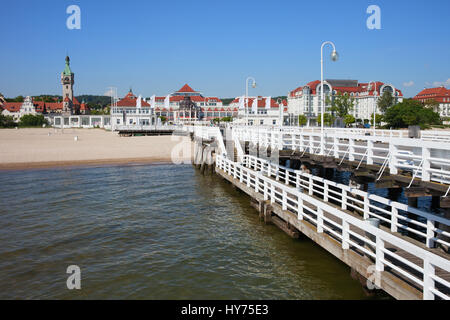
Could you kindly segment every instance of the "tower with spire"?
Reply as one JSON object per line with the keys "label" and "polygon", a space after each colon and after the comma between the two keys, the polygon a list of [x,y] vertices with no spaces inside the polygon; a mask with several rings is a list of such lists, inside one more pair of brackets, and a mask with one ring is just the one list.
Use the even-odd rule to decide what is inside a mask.
{"label": "tower with spire", "polygon": [[65,66],[64,70],[61,74],[61,81],[63,88],[63,108],[62,112],[65,113],[70,113],[70,114],[74,113],[73,106],[73,101],[74,97],[73,93],[74,77],[74,73],[71,71],[70,66],[70,60],[69,56],[66,56],[65,62]]}

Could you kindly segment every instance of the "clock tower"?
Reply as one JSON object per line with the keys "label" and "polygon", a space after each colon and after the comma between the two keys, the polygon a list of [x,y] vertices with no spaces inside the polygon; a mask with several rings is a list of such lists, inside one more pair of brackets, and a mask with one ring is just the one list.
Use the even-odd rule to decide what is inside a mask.
{"label": "clock tower", "polygon": [[71,71],[70,66],[70,58],[67,56],[65,60],[65,68],[63,72],[61,74],[61,81],[63,88],[63,113],[73,113],[73,100],[74,96],[73,95],[74,73]]}

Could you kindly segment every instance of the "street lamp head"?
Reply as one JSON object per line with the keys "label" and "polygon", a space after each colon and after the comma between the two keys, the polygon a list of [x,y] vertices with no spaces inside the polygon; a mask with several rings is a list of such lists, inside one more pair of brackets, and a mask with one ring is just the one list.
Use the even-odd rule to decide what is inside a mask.
{"label": "street lamp head", "polygon": [[339,56],[336,50],[332,50],[334,51],[331,53],[331,60],[335,62],[339,59]]}
{"label": "street lamp head", "polygon": [[252,88],[256,88],[256,82],[254,81],[252,85]]}

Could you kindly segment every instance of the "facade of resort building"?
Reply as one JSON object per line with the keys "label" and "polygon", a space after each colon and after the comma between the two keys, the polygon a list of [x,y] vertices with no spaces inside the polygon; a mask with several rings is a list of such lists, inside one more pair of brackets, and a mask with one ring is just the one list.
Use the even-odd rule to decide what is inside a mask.
{"label": "facade of resort building", "polygon": [[270,97],[264,97],[260,96],[256,97],[247,97],[243,96],[235,98],[231,103],[229,107],[238,110],[238,114],[237,118],[233,120],[234,123],[252,125],[264,125],[277,126],[285,124],[287,115],[287,100],[280,101],[276,101]]}
{"label": "facade of resort building", "polygon": [[450,117],[450,89],[446,89],[445,87],[441,86],[442,87],[430,88],[426,88],[417,94],[413,99],[417,100],[425,104],[431,100],[433,100],[438,103],[436,106],[434,111],[439,113],[441,117]]}
{"label": "facade of resort building", "polygon": [[154,125],[156,122],[156,117],[149,103],[148,103],[140,97],[134,95],[131,89],[126,96],[120,100],[115,105],[111,107],[111,123],[112,127],[125,126],[139,126]]}
{"label": "facade of resort building", "polygon": [[[350,113],[357,119],[366,120],[370,120],[373,116],[374,111],[379,114],[380,112],[376,106],[378,98],[385,92],[390,91],[396,102],[400,102],[404,99],[402,92],[391,84],[386,84],[382,82],[358,83],[358,80],[324,80],[324,94],[332,99],[338,94],[348,93],[354,100],[354,104],[353,109]],[[288,98],[288,112],[294,119],[298,119],[298,115],[305,115],[308,119],[308,123],[314,123],[322,111],[321,104],[321,84],[320,80],[315,80],[290,92]],[[331,105],[327,104],[326,112],[330,110]]]}
{"label": "facade of resort building", "polygon": [[224,106],[221,100],[216,97],[206,97],[199,92],[194,90],[186,83],[182,88],[175,92],[166,96],[154,96],[147,101],[152,107],[157,116],[165,117],[168,121],[175,122],[198,121],[210,121],[216,118],[233,117],[237,117],[238,113],[238,109],[230,106]]}

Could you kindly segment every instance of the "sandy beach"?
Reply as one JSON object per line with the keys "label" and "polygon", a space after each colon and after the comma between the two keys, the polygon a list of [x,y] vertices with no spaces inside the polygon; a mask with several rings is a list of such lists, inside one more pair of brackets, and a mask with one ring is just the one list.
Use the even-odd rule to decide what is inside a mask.
{"label": "sandy beach", "polygon": [[38,168],[57,166],[92,165],[138,163],[150,163],[161,162],[186,163],[190,162],[193,145],[188,137],[164,136],[121,137],[115,133],[99,129],[80,129],[29,128],[25,129],[0,129],[0,170]]}

